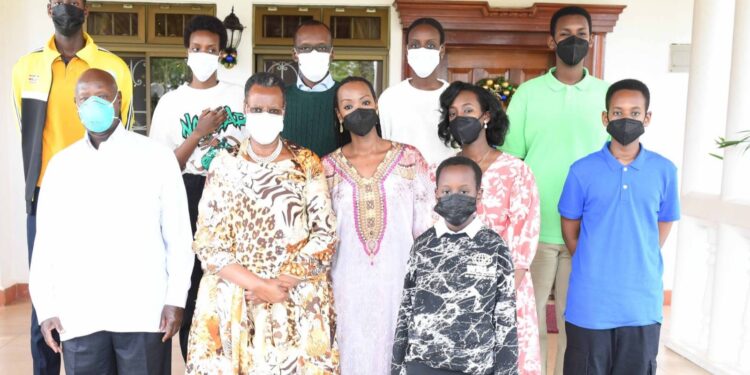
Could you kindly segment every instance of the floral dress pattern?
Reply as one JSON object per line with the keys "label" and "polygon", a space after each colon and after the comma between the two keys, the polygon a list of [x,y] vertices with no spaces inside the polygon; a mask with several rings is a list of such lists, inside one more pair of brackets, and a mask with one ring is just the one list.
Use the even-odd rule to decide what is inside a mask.
{"label": "floral dress pattern", "polygon": [[[246,140],[235,154],[223,150],[212,162],[199,208],[200,212],[193,248],[202,262],[205,270],[200,286],[190,334],[186,374],[318,375],[339,373],[332,290],[329,274],[335,243],[335,219],[321,162],[313,152],[284,141],[293,155],[291,159],[273,163],[251,163],[245,151],[248,145]],[[287,273],[304,280],[289,292],[289,299],[283,303],[251,305],[244,300],[244,289],[221,278],[217,273],[229,264],[239,264],[262,278],[274,278]]]}
{"label": "floral dress pattern", "polygon": [[341,358],[341,371],[343,375],[384,375],[389,373],[392,354],[392,347],[398,312],[410,250],[415,239],[431,226],[434,194],[429,177],[428,166],[416,148],[392,142],[392,146],[371,177],[362,177],[339,149],[324,158],[323,163],[338,224],[337,232],[340,239],[334,258],[332,272],[337,318],[337,335]]}
{"label": "floral dress pattern", "polygon": [[[483,196],[478,211],[479,217],[492,229],[504,238],[510,249],[515,268],[528,270],[536,252],[540,227],[539,197],[534,177],[530,169],[522,160],[503,152],[488,168],[483,175],[482,182]],[[519,375],[541,375],[540,349],[536,305],[530,272],[526,272],[525,277],[517,287],[516,301],[517,313],[517,330],[519,346]]]}

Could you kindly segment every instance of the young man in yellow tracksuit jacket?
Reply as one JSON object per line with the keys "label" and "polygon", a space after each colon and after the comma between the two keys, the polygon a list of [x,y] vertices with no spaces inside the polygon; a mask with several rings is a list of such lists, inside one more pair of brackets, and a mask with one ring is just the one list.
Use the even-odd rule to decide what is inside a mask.
{"label": "young man in yellow tracksuit jacket", "polygon": [[[27,234],[30,263],[36,231],[36,207],[39,191],[48,162],[55,154],[84,136],[85,130],[79,119],[74,98],[76,82],[82,73],[91,68],[103,69],[113,75],[122,94],[121,119],[126,128],[130,128],[133,114],[131,105],[133,88],[130,70],[125,62],[112,53],[98,47],[82,29],[82,25],[88,13],[84,1],[69,2],[50,2],[47,6],[49,15],[55,25],[55,34],[44,46],[20,58],[13,69],[12,85],[19,128],[21,132],[27,215]],[[46,345],[34,312],[32,308],[31,346],[35,374],[60,374],[60,355],[54,352]]]}

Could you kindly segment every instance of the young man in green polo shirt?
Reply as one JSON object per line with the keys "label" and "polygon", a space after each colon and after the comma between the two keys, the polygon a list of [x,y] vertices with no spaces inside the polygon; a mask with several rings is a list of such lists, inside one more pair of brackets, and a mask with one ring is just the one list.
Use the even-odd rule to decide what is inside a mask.
{"label": "young man in green polo shirt", "polygon": [[570,6],[561,9],[553,15],[550,25],[549,48],[556,51],[556,65],[545,75],[528,81],[521,85],[513,97],[508,110],[511,125],[502,150],[525,160],[535,175],[540,195],[541,215],[540,243],[530,270],[534,287],[539,324],[542,366],[542,373],[546,375],[547,342],[546,303],[554,285],[557,325],[559,330],[555,368],[555,375],[562,374],[562,365],[566,344],[564,312],[571,264],[571,256],[565,246],[561,232],[561,223],[557,207],[569,167],[574,161],[599,149],[608,136],[601,126],[601,114],[608,84],[590,75],[584,64],[583,60],[592,44],[590,15],[585,9]]}

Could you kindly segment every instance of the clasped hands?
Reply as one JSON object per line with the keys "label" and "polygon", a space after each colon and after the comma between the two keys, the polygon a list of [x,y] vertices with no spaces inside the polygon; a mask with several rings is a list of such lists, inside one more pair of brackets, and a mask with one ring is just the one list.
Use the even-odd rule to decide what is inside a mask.
{"label": "clasped hands", "polygon": [[255,288],[244,291],[246,301],[255,305],[265,303],[279,303],[285,301],[289,298],[289,291],[298,285],[302,280],[296,278],[288,275],[281,275],[277,278],[267,279],[260,279],[262,280]]}

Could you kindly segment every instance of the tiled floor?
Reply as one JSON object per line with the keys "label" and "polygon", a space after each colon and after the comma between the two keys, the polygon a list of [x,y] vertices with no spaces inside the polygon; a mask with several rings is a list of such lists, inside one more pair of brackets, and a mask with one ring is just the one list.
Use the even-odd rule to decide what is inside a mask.
{"label": "tiled floor", "polygon": [[[30,318],[30,303],[23,303],[0,308],[0,375],[30,374],[32,369],[30,352],[28,348],[29,344],[29,337],[28,330]],[[659,366],[658,375],[701,375],[708,374],[684,358],[661,346],[658,360]],[[185,370],[177,342],[173,339],[173,374],[182,374]],[[665,336],[669,328],[669,312],[668,307],[665,311],[665,322],[661,336]],[[552,335],[550,341],[554,344],[556,335]],[[553,354],[550,357],[550,363],[554,363]],[[548,369],[550,375],[553,369]],[[549,352],[554,354],[554,349]]]}

